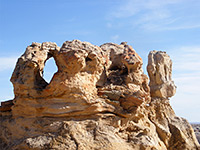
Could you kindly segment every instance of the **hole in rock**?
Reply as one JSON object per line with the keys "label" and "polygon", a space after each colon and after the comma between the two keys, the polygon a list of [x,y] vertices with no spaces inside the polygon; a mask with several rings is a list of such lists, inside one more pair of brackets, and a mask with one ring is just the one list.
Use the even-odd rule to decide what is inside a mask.
{"label": "hole in rock", "polygon": [[121,68],[117,66],[113,66],[113,65],[108,69],[111,70],[121,70]]}
{"label": "hole in rock", "polygon": [[92,61],[92,59],[88,57],[85,58],[86,62],[91,61]]}
{"label": "hole in rock", "polygon": [[128,68],[126,66],[122,66],[122,68],[118,66],[111,66],[109,70],[114,71],[119,71],[119,74],[122,75],[127,75],[128,73]]}
{"label": "hole in rock", "polygon": [[122,75],[128,75],[128,68],[124,66],[122,70],[121,76]]}
{"label": "hole in rock", "polygon": [[55,72],[57,72],[58,69],[56,65],[55,61],[53,57],[52,57],[46,61],[43,74],[43,77],[46,82],[50,83],[51,80]]}

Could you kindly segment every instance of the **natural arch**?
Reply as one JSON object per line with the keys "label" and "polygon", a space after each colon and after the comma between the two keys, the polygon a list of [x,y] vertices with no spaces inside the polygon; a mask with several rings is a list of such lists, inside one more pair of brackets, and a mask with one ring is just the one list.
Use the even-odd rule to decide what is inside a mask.
{"label": "natural arch", "polygon": [[46,61],[45,66],[43,72],[43,76],[44,80],[48,83],[50,83],[51,80],[55,72],[57,72],[58,69],[56,65],[55,61],[53,57],[50,58]]}

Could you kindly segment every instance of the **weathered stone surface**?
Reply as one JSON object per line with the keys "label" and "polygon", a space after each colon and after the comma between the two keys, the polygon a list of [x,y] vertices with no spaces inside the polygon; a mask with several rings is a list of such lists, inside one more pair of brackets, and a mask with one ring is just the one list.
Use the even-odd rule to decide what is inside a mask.
{"label": "weathered stone surface", "polygon": [[157,51],[152,51],[149,53],[148,60],[148,64],[147,69],[150,79],[150,84],[149,84],[151,91],[151,96],[154,97],[166,98],[171,97],[175,94],[176,90],[176,87],[171,77],[172,75],[172,62],[170,58],[166,53],[167,52]]}
{"label": "weathered stone surface", "polygon": [[[99,47],[86,42],[82,42],[75,40],[70,42],[68,41],[64,43],[60,50],[55,44],[55,49],[51,48],[49,50],[50,44],[44,47],[45,43],[44,42],[39,50],[38,56],[36,55],[27,56],[27,49],[25,53],[19,60],[21,60],[24,56],[25,58],[33,56],[33,58],[26,59],[22,66],[20,61],[18,61],[16,68],[11,79],[15,89],[15,104],[13,107],[13,116],[25,116],[29,117],[34,116],[72,116],[93,114],[98,112],[109,111],[114,111],[114,107],[106,103],[104,99],[99,98],[97,95],[97,91],[96,84],[100,77],[104,69],[104,61],[103,56]],[[50,83],[51,84],[47,84],[42,77],[40,72],[43,72],[44,63],[51,55],[55,60],[58,70],[54,75]],[[20,78],[25,78],[25,82],[21,82],[16,76],[16,82],[13,76],[19,72],[22,72],[17,68],[27,68],[27,72],[23,71],[24,75],[21,75]],[[40,65],[39,60],[43,60]],[[15,88],[20,89],[18,92]],[[36,64],[31,66],[28,64]],[[36,87],[40,84],[40,88]],[[22,87],[18,87],[19,84]],[[41,52],[44,56],[40,54]],[[28,93],[23,92],[27,91]],[[27,48],[29,51],[29,47]]]}
{"label": "weathered stone surface", "polygon": [[[171,79],[171,61],[167,53],[152,51],[149,56],[148,72],[150,77],[150,89],[148,84],[149,80],[142,70],[142,60],[131,46],[124,42],[120,44],[108,43],[104,44],[99,47],[86,42],[82,42],[77,39],[72,41],[66,41],[60,49],[55,43],[46,42],[41,44],[35,43],[28,47],[23,55],[19,59],[10,81],[13,83],[15,96],[14,100],[4,104],[1,106],[9,106],[8,111],[1,109],[0,146],[2,150],[13,149],[25,149],[29,150],[34,149],[78,150],[140,150],[190,150],[199,149],[199,144],[190,125],[185,119],[177,117],[170,105],[168,98],[175,94],[175,87]],[[50,57],[54,57],[58,70],[48,84],[42,76],[45,63]]]}
{"label": "weathered stone surface", "polygon": [[11,78],[11,82],[13,83],[15,97],[26,97],[30,98],[31,97],[35,97],[39,92],[40,91],[48,85],[48,84],[42,77],[43,73],[43,69],[46,61],[51,57],[51,52],[54,51],[58,51],[59,49],[55,43],[47,42],[42,43],[42,44],[33,42],[30,46],[27,47],[25,52],[18,60],[14,71]]}
{"label": "weathered stone surface", "polygon": [[[146,75],[144,75],[141,68],[142,64],[142,59],[137,54],[133,48],[127,45],[120,45],[109,43],[102,45],[101,48],[93,45],[87,42],[82,42],[77,40],[65,42],[60,50],[55,43],[42,43],[41,47],[37,42],[37,46],[35,43],[28,47],[25,53],[20,57],[13,74],[11,80],[14,86],[15,98],[15,104],[13,107],[13,116],[25,116],[29,117],[34,116],[67,116],[88,115],[106,111],[116,113],[121,113],[121,110],[131,111],[144,103],[148,103],[150,99],[148,83],[148,79]],[[45,62],[52,56],[55,59],[58,69],[49,84],[42,78],[42,74]],[[112,99],[110,96],[114,97],[115,93],[108,96],[108,91],[113,91],[115,90],[122,94],[120,94],[118,99]],[[107,102],[115,100],[116,106]],[[103,98],[107,95],[108,99]],[[120,103],[120,109],[117,107]],[[40,51],[37,53],[34,51]]]}
{"label": "weathered stone surface", "polygon": [[200,144],[200,124],[198,123],[193,123],[191,124],[193,128],[198,141]]}
{"label": "weathered stone surface", "polygon": [[120,105],[126,110],[130,110],[144,103],[149,103],[150,99],[148,81],[148,77],[143,73],[142,66],[143,63],[141,58],[140,57],[131,46],[128,45],[123,43],[119,45],[112,43],[107,43],[100,46],[103,51],[104,57],[106,60],[105,73],[107,77],[107,82],[105,82],[103,88],[99,88],[99,91],[100,95],[106,96],[110,99],[114,100],[115,101],[120,101]]}
{"label": "weathered stone surface", "polygon": [[183,150],[190,149],[198,149],[200,148],[194,145],[199,145],[197,140],[194,134],[194,132],[191,126],[187,120],[180,117],[177,117],[174,112],[170,105],[169,100],[165,99],[155,98],[153,98],[151,103],[150,104],[150,111],[149,118],[154,124],[156,128],[157,133],[159,137],[164,143],[167,149],[171,150],[178,149],[178,150],[185,149]]}
{"label": "weathered stone surface", "polygon": [[0,111],[2,112],[11,111],[11,107],[13,106],[13,100],[8,100],[10,101],[1,102]]}

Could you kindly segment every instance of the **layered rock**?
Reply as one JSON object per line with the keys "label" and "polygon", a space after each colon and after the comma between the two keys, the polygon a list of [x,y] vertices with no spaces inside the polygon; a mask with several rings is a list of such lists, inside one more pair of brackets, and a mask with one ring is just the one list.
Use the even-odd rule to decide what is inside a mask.
{"label": "layered rock", "polygon": [[150,90],[148,84],[148,77],[143,73],[142,66],[143,62],[141,58],[140,57],[131,46],[124,44],[119,45],[111,43],[107,43],[100,46],[103,51],[104,57],[105,59],[106,57],[105,73],[104,77],[106,77],[104,80],[104,84],[98,88],[99,93],[99,97],[100,96],[106,97],[113,101],[119,101],[121,106],[123,107],[123,109],[128,111],[136,108],[141,105],[145,103],[149,103],[150,99],[150,95],[149,92]]}
{"label": "layered rock", "polygon": [[[11,79],[14,86],[15,100],[14,99],[15,104],[12,109],[13,116],[25,116],[29,117],[34,116],[72,116],[93,114],[106,111],[118,114],[125,110],[130,111],[140,105],[144,102],[148,102],[150,99],[148,83],[148,79],[141,69],[142,61],[135,51],[129,45],[120,45],[109,43],[102,45],[101,48],[86,42],[75,40],[70,42],[68,41],[64,43],[61,49],[54,43],[41,43],[43,44],[34,43],[30,46],[27,47],[26,51],[19,59]],[[59,70],[54,75],[49,85],[42,77],[43,70],[45,62],[51,57],[53,57]],[[109,103],[108,101],[116,103],[115,105]],[[119,110],[119,105],[121,106]]]}
{"label": "layered rock", "polygon": [[[169,103],[169,97],[174,96],[176,88],[171,78],[172,66],[171,60],[167,54],[163,52],[157,51],[150,52],[148,65],[147,69],[150,77],[150,84],[148,77],[143,73],[142,66],[143,63],[141,58],[131,46],[124,42],[120,44],[108,43],[104,44],[99,47],[86,42],[82,42],[78,40],[66,41],[60,49],[55,43],[47,42],[41,44],[35,43],[28,47],[23,55],[19,58],[10,81],[13,83],[15,96],[14,100],[3,104],[1,108],[1,124],[0,129],[2,134],[0,137],[0,142],[2,149],[65,149],[78,150],[89,149],[116,150],[142,150],[155,149],[159,150],[172,149],[198,149],[199,145],[194,134],[193,130],[189,124],[185,119],[177,117],[174,112]],[[54,57],[58,70],[48,84],[42,77],[45,63],[50,57]]]}
{"label": "layered rock", "polygon": [[151,51],[149,54],[148,59],[148,63],[147,70],[150,78],[150,82],[149,85],[151,89],[151,95],[152,97],[167,98],[171,97],[175,94],[176,90],[176,87],[173,81],[172,80],[172,62],[170,58],[166,53],[167,52],[157,51]]}
{"label": "layered rock", "polygon": [[[102,73],[104,60],[102,58],[101,49],[88,43],[75,40],[71,42],[65,42],[61,49],[57,47],[54,43],[43,43],[41,48],[37,48],[40,53],[33,54],[35,51],[33,44],[27,48],[26,52],[20,57],[13,74],[11,80],[14,86],[15,100],[15,104],[12,111],[14,116],[25,116],[29,117],[34,116],[69,116],[82,114],[95,113],[91,111],[104,111],[103,109],[112,109],[112,107],[109,107],[104,101],[99,99],[97,96],[96,82],[98,81],[99,77]],[[49,57],[53,57],[58,67],[58,71],[54,75],[50,83],[51,84],[47,84],[42,77],[41,74],[43,71],[44,64]],[[55,49],[51,49],[52,45],[55,45]],[[22,64],[21,61],[24,57],[29,59],[24,59]],[[46,44],[49,46],[44,47],[42,46]],[[18,71],[24,74],[19,75]],[[23,72],[19,70],[25,68]],[[15,76],[17,75],[21,76],[18,78]],[[22,83],[21,80],[27,81]],[[37,87],[40,83],[40,88]],[[44,56],[40,54],[47,54]],[[28,65],[30,64],[36,64],[34,65]],[[29,55],[30,52],[32,55]],[[105,105],[105,107],[101,106]]]}

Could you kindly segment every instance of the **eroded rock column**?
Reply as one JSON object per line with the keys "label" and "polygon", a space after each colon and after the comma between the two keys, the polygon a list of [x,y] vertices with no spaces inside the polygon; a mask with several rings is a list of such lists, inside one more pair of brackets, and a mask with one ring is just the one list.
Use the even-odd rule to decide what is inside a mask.
{"label": "eroded rock column", "polygon": [[149,76],[150,80],[149,87],[150,85],[150,89],[151,97],[166,98],[172,97],[176,92],[176,87],[171,77],[172,75],[172,62],[169,56],[169,55],[166,54],[166,52],[158,51],[152,51],[149,53],[148,60],[148,64],[147,69]]}

